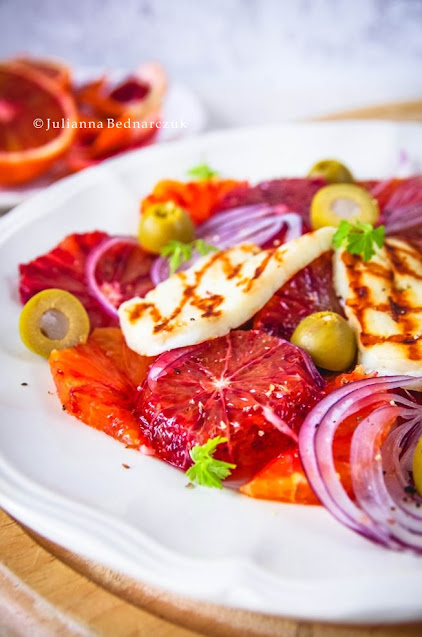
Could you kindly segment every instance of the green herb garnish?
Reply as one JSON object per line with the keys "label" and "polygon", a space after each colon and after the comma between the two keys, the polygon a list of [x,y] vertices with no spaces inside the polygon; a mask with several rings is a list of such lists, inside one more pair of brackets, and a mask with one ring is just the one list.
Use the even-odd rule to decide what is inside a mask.
{"label": "green herb garnish", "polygon": [[209,165],[205,163],[203,163],[194,167],[187,171],[187,174],[192,177],[199,180],[207,180],[219,176],[218,172],[211,169]]}
{"label": "green herb garnish", "polygon": [[187,471],[186,474],[191,481],[203,486],[209,487],[222,488],[222,481],[231,474],[231,470],[236,468],[235,464],[229,463],[224,461],[218,460],[213,457],[218,445],[227,442],[227,438],[218,436],[210,439],[203,445],[195,445],[190,451],[190,456],[194,463]]}
{"label": "green herb garnish", "polygon": [[365,224],[358,221],[353,224],[343,219],[339,225],[337,230],[333,237],[333,244],[337,249],[344,245],[345,249],[351,254],[362,256],[364,262],[368,261],[375,255],[376,251],[374,246],[382,247],[385,239],[385,229],[382,225],[375,228],[370,224]]}
{"label": "green herb garnish", "polygon": [[218,251],[217,247],[204,241],[203,239],[198,239],[189,243],[185,243],[175,240],[169,241],[161,250],[160,255],[168,259],[170,270],[170,275],[174,274],[181,264],[191,259],[194,251],[197,251],[202,257],[212,252]]}
{"label": "green herb garnish", "polygon": [[218,251],[217,247],[213,245],[208,243],[202,239],[198,239],[193,242],[193,246],[196,251],[202,256]]}

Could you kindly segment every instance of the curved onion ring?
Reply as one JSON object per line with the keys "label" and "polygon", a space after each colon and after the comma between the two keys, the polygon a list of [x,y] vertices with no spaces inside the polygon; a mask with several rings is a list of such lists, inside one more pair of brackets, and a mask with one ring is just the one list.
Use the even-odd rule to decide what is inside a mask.
{"label": "curved onion ring", "polygon": [[139,247],[139,243],[135,238],[127,236],[117,236],[108,238],[103,241],[89,253],[86,260],[85,271],[88,287],[90,292],[96,299],[106,313],[118,321],[118,313],[116,308],[104,294],[97,282],[96,277],[96,268],[99,261],[104,254],[112,247],[119,244],[133,245]]}
{"label": "curved onion ring", "polygon": [[[410,376],[392,376],[388,377],[376,377],[351,383],[335,391],[322,400],[306,417],[299,434],[299,452],[309,482],[324,506],[342,523],[371,540],[394,549],[410,548],[417,552],[422,552],[422,498],[416,495],[408,496],[404,490],[410,483],[406,473],[417,441],[422,433],[422,407],[400,394],[391,394],[390,390],[409,387],[422,382]],[[358,424],[352,437],[351,454],[351,474],[356,503],[348,496],[338,476],[333,455],[333,442],[335,433],[340,424],[348,417],[373,406],[371,413]],[[396,421],[399,416],[404,422],[391,431],[381,448],[382,433]]]}
{"label": "curved onion ring", "polygon": [[[234,208],[214,215],[208,220],[197,227],[195,236],[221,249],[227,249],[237,244],[250,242],[263,246],[278,234],[285,225],[287,228],[284,243],[296,238],[302,235],[303,229],[302,217],[293,212],[289,212],[287,206],[279,205],[258,204]],[[167,259],[160,257],[153,264],[150,272],[152,281],[156,285],[169,277],[169,268]],[[193,258],[180,269],[186,269],[197,259]]]}
{"label": "curved onion ring", "polygon": [[386,214],[386,218],[384,223],[387,235],[406,233],[413,229],[420,230],[422,226],[422,203],[418,203],[400,207],[390,211],[390,209]]}
{"label": "curved onion ring", "polygon": [[287,225],[285,242],[301,236],[303,227],[301,216],[296,213],[290,212],[285,205],[280,205],[256,204],[258,205],[243,206],[216,214],[197,228],[196,236],[223,249],[239,243],[252,242],[258,245],[264,245],[280,232],[284,225]]}
{"label": "curved onion ring", "polygon": [[151,267],[150,274],[152,282],[156,286],[163,281],[170,277],[170,270],[169,263],[167,259],[163,257],[158,257],[153,263]]}
{"label": "curved onion ring", "polygon": [[[391,195],[382,214],[382,221],[387,235],[402,234],[406,234],[413,230],[420,231],[422,226],[422,201],[418,201],[414,199],[415,195],[419,195],[422,184],[419,177],[407,180],[405,195],[400,187]],[[376,198],[383,194],[383,191],[388,190],[395,179],[387,179],[376,184],[371,190],[371,195]]]}
{"label": "curved onion ring", "polygon": [[173,367],[178,360],[191,352],[201,344],[196,345],[187,346],[167,351],[162,354],[154,361],[149,370],[147,378],[147,384],[152,391],[156,391],[156,383],[159,378],[166,374],[169,367]]}

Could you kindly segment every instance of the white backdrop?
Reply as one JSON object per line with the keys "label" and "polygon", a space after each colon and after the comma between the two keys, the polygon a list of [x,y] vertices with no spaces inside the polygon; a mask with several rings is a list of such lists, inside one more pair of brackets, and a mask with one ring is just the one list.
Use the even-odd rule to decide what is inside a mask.
{"label": "white backdrop", "polygon": [[173,78],[191,85],[203,98],[211,114],[211,121],[214,126],[298,118],[359,105],[422,96],[422,0],[78,0],[0,0],[0,56],[26,51],[36,54],[61,56],[78,65],[133,68],[144,59],[156,58],[165,64]]}

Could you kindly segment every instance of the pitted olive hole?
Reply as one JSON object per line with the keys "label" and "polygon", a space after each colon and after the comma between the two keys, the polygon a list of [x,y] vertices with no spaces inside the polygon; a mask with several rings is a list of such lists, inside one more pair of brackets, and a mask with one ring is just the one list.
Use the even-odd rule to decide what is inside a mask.
{"label": "pitted olive hole", "polygon": [[361,209],[357,202],[350,198],[336,198],[331,204],[331,210],[340,217],[345,219],[349,219],[359,214]]}
{"label": "pitted olive hole", "polygon": [[49,309],[42,316],[39,325],[41,333],[47,338],[54,340],[61,340],[66,336],[69,330],[69,319],[62,311],[55,309]]}

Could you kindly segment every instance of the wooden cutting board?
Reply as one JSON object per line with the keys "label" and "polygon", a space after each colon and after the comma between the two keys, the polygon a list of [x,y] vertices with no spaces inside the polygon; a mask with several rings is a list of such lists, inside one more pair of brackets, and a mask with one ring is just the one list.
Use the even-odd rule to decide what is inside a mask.
{"label": "wooden cutting board", "polygon": [[[192,637],[200,635],[224,637],[421,637],[422,623],[396,626],[356,627],[330,625],[297,621],[194,602],[149,587],[75,555],[26,530],[0,510],[0,635],[6,637],[74,637],[100,635],[104,637]],[[422,100],[409,102],[386,104],[316,118],[320,120],[361,119],[390,119],[398,121],[422,121]]]}
{"label": "wooden cutting board", "polygon": [[205,604],[178,597],[137,582],[69,552],[21,527],[6,514],[0,511],[0,632],[1,636],[48,637],[58,635],[62,637],[79,637],[83,635],[100,635],[104,637],[192,637],[200,635],[224,637],[421,637],[422,624],[392,626],[350,627],[302,622]]}

